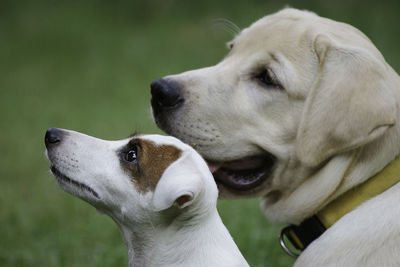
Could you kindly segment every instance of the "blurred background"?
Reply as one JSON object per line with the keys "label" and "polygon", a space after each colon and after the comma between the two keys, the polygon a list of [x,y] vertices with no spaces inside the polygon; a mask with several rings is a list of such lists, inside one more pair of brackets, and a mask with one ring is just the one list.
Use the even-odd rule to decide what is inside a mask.
{"label": "blurred background", "polygon": [[[0,6],[0,266],[127,266],[127,252],[118,229],[108,217],[98,214],[94,208],[60,190],[48,171],[49,164],[44,155],[43,136],[48,127],[68,128],[106,139],[123,139],[134,131],[145,133],[161,133],[151,120],[149,103],[150,99],[149,82],[165,75],[216,64],[227,53],[225,43],[233,37],[227,27],[214,22],[218,19],[229,19],[242,29],[264,15],[274,12],[288,5],[296,8],[312,10],[323,16],[352,24],[368,35],[396,71],[400,69],[400,46],[399,1],[357,1],[347,0],[325,1],[312,0],[298,1],[255,0],[251,1],[213,0],[191,1],[178,0],[118,1],[84,0],[12,1],[2,0]],[[277,239],[281,226],[269,224],[260,212],[257,199],[244,200],[223,200],[219,202],[219,210],[224,222],[251,266],[292,266],[293,260],[281,251]]]}

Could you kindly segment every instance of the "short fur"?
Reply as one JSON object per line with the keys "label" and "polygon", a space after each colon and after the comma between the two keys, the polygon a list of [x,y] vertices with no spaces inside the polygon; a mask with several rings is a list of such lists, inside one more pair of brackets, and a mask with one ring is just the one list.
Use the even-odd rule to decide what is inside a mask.
{"label": "short fur", "polygon": [[[57,130],[58,141],[49,141],[51,137],[46,137],[47,155],[52,165],[51,169],[58,183],[65,191],[86,201],[102,212],[110,216],[118,225],[128,248],[130,267],[152,266],[166,267],[211,266],[226,266],[239,267],[248,265],[220,219],[216,207],[218,193],[216,185],[203,158],[189,146],[172,137],[153,135],[142,135],[118,141],[106,141],[68,130]],[[133,150],[137,151],[131,161],[126,158],[127,153]],[[150,180],[146,183],[143,179]]]}
{"label": "short fur", "polygon": [[[276,222],[296,224],[317,212],[338,196],[371,177],[399,155],[400,149],[399,107],[400,97],[400,80],[398,75],[386,62],[381,54],[365,35],[350,25],[320,17],[313,13],[294,9],[285,9],[277,13],[262,18],[240,33],[231,43],[232,49],[222,61],[214,66],[165,77],[165,79],[178,83],[185,99],[184,105],[161,120],[156,117],[156,122],[162,129],[188,143],[195,143],[197,149],[205,158],[215,161],[227,161],[261,154],[267,151],[277,158],[272,175],[260,186],[246,192],[238,192],[220,184],[220,191],[223,196],[260,196],[262,209],[267,217]],[[295,266],[399,266],[400,232],[399,216],[400,186],[396,186],[368,201],[345,216],[309,246],[297,261]],[[280,84],[281,88],[269,88],[262,85],[255,75],[265,68],[272,70]]]}

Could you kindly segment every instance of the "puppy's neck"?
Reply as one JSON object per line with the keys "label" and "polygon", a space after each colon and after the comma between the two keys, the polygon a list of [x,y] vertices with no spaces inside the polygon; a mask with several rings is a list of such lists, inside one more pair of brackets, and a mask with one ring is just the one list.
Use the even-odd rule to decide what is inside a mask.
{"label": "puppy's neck", "polygon": [[154,226],[149,225],[144,228],[136,229],[128,225],[119,225],[128,248],[129,260],[130,267],[155,266],[248,266],[248,265],[221,220],[216,209],[208,213],[199,216],[195,214],[182,213],[167,224]]}

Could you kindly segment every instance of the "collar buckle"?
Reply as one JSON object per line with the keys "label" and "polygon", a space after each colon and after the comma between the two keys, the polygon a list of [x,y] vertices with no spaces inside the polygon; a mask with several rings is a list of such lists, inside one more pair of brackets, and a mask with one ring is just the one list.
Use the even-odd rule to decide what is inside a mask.
{"label": "collar buckle", "polygon": [[[308,245],[320,236],[325,232],[326,228],[321,222],[318,217],[315,215],[305,220],[299,225],[292,225],[288,226],[281,231],[280,238],[280,244],[284,251],[288,254],[293,257],[298,257],[301,252],[302,251],[307,248]],[[285,236],[290,242],[300,253],[293,252],[291,249],[289,249],[285,242]]]}
{"label": "collar buckle", "polygon": [[292,251],[286,244],[285,241],[285,237],[289,239],[290,239],[289,235],[288,234],[292,227],[293,226],[288,226],[283,229],[282,230],[280,234],[279,240],[281,248],[283,249],[285,253],[294,258],[297,258],[300,254],[297,253]]}

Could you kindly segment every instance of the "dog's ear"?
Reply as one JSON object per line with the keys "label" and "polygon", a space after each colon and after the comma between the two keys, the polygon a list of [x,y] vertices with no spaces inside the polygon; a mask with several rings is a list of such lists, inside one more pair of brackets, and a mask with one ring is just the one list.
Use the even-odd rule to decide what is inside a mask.
{"label": "dog's ear", "polygon": [[197,166],[193,166],[193,162],[190,158],[190,153],[185,153],[178,160],[173,163],[165,170],[154,191],[153,200],[153,206],[155,211],[165,210],[175,204],[180,208],[183,208],[189,206],[197,196],[202,189],[203,183],[201,173],[197,168]]}
{"label": "dog's ear", "polygon": [[324,34],[319,34],[314,40],[314,48],[319,61],[319,66],[316,79],[307,97],[297,136],[297,154],[301,162],[309,166],[316,166],[333,155],[353,149],[370,142],[383,135],[387,129],[395,124],[396,105],[393,87],[394,83],[390,75],[392,71],[378,51],[373,48],[364,48],[357,46],[348,46]]}

